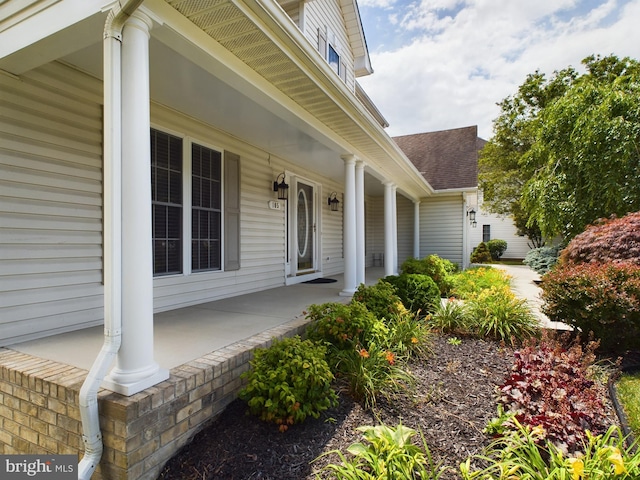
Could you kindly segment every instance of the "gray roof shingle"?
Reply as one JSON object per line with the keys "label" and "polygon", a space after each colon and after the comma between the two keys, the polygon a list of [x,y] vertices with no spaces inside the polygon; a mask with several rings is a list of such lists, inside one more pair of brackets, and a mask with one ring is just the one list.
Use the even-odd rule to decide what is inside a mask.
{"label": "gray roof shingle", "polygon": [[461,128],[393,137],[395,142],[435,190],[470,188],[477,187],[478,153],[487,141],[477,137],[477,126],[470,126]]}

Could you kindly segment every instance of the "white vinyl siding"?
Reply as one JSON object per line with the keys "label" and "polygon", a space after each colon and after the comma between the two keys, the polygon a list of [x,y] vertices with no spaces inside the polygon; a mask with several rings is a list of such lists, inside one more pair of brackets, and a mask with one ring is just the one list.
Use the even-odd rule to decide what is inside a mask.
{"label": "white vinyl siding", "polygon": [[446,197],[442,198],[432,198],[421,202],[420,207],[420,254],[421,258],[431,254],[436,254],[462,266],[463,262],[463,210],[461,197]]}
{"label": "white vinyl siding", "polygon": [[[366,251],[367,254],[365,262],[367,267],[374,266],[374,257],[383,261],[385,248],[384,231],[384,196],[366,197],[365,200],[366,213],[365,211]],[[383,266],[383,264],[376,263],[375,266]]]}
{"label": "white vinyl siding", "polygon": [[398,235],[397,239],[398,249],[398,269],[406,259],[413,257],[414,229],[414,205],[412,201],[401,195],[397,195],[397,227]]}
{"label": "white vinyl siding", "polygon": [[[323,187],[321,195],[319,199],[322,213],[322,252],[321,263],[324,276],[330,276],[344,272],[343,243],[343,214],[344,200],[343,193],[344,187],[337,184],[332,183]],[[337,192],[337,198],[340,202],[338,205],[338,211],[330,211],[330,207],[327,202],[329,195],[333,192]]]}
{"label": "white vinyl siding", "polygon": [[16,79],[0,75],[0,239],[0,346],[101,323],[103,314],[102,259],[102,134],[101,85],[98,81],[58,63],[51,63],[27,73]]}
{"label": "white vinyl siding", "polygon": [[[344,68],[345,74],[343,78],[347,86],[351,91],[355,91],[354,59],[347,33],[344,17],[338,2],[331,0],[317,0],[317,1],[306,3],[304,10],[304,34],[312,45],[317,49],[318,43],[318,31],[325,33],[327,42],[332,45],[340,56],[341,63],[340,68]],[[326,61],[326,52],[319,52],[324,56]]]}

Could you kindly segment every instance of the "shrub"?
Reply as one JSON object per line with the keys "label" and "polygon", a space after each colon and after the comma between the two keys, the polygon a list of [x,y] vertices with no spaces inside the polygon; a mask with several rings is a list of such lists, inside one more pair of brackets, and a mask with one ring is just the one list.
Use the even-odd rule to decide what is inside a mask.
{"label": "shrub", "polygon": [[531,480],[585,480],[589,479],[606,480],[632,480],[640,478],[640,450],[624,446],[623,436],[619,427],[610,427],[604,435],[593,435],[590,431],[585,431],[585,441],[579,454],[572,456],[566,456],[563,451],[550,442],[545,442],[543,436],[543,428],[524,426],[516,422],[516,428],[503,437],[496,440],[486,449],[486,454],[474,457],[487,466],[479,470],[472,471],[471,458],[459,466],[463,480],[479,479],[488,480],[526,479]]}
{"label": "shrub", "polygon": [[539,334],[539,328],[537,320],[528,306],[526,300],[517,298],[507,286],[497,287],[493,286],[472,297],[467,301],[467,311],[470,319],[469,326],[471,332],[483,338],[487,337],[511,343],[524,340]]}
{"label": "shrub", "polygon": [[317,419],[321,412],[337,404],[337,395],[330,385],[334,378],[325,359],[326,348],[309,340],[301,340],[299,336],[274,342],[269,349],[256,349],[254,357],[250,364],[252,368],[241,376],[249,381],[247,385],[238,395],[247,402],[251,413],[259,416],[262,420],[280,425],[280,431],[285,431],[290,425],[304,421],[309,415]]}
{"label": "shrub", "polygon": [[543,278],[542,287],[543,311],[551,320],[565,323],[586,334],[592,332],[600,341],[601,348],[606,351],[621,352],[627,349],[640,347],[640,266],[625,264],[579,264],[563,266],[550,272]]}
{"label": "shrub", "polygon": [[491,253],[486,243],[482,242],[475,247],[471,255],[470,259],[471,263],[491,263],[492,259]]}
{"label": "shrub", "polygon": [[331,356],[336,377],[348,394],[366,408],[372,408],[380,395],[390,398],[396,393],[405,390],[414,384],[413,377],[397,363],[395,353],[372,343],[366,348],[357,344],[354,348],[338,350]]}
{"label": "shrub", "polygon": [[347,451],[354,457],[350,460],[341,452],[337,450],[326,454],[337,454],[341,460],[341,464],[329,464],[323,470],[331,470],[332,478],[349,480],[400,479],[407,479],[436,480],[440,478],[444,470],[433,462],[430,452],[424,438],[422,438],[423,447],[415,446],[411,440],[418,432],[400,424],[395,429],[383,425],[358,427],[366,443],[355,443],[348,447]]}
{"label": "shrub", "polygon": [[429,316],[427,322],[431,329],[444,333],[458,333],[465,334],[469,332],[469,316],[466,307],[463,302],[451,298],[444,302],[441,302],[432,315]]}
{"label": "shrub", "polygon": [[438,286],[442,295],[448,295],[452,286],[452,275],[458,272],[458,265],[446,259],[442,258],[434,254],[419,260],[414,258],[407,259],[401,266],[401,272],[404,274],[421,274],[430,276]]}
{"label": "shrub", "polygon": [[353,296],[353,300],[361,303],[365,305],[367,309],[379,319],[388,318],[393,315],[396,315],[406,310],[400,298],[396,292],[396,287],[381,279],[375,285],[371,286],[360,285]]}
{"label": "shrub", "polygon": [[559,254],[561,249],[560,245],[550,247],[546,246],[533,249],[528,252],[524,258],[523,263],[542,275],[548,272],[558,261]]}
{"label": "shrub", "polygon": [[566,264],[593,263],[632,263],[640,266],[640,211],[621,218],[604,219],[586,228],[584,232],[574,237],[561,254],[561,261]]}
{"label": "shrub", "polygon": [[312,321],[307,329],[307,337],[313,340],[328,342],[332,349],[351,349],[355,344],[368,345],[372,342],[383,343],[388,333],[388,329],[382,321],[369,312],[364,304],[353,300],[349,305],[337,302],[327,303],[319,305],[311,305],[308,309],[307,317]]}
{"label": "shrub", "polygon": [[493,260],[499,260],[506,250],[507,248],[507,243],[505,240],[497,239],[491,239],[486,244],[490,252],[491,256]]}
{"label": "shrub", "polygon": [[547,337],[538,343],[531,342],[520,350],[514,353],[515,360],[511,374],[499,389],[499,402],[505,406],[508,412],[515,413],[515,419],[525,426],[542,428],[542,436],[567,453],[579,451],[585,439],[585,429],[595,434],[604,433],[607,428],[606,419],[602,416],[603,406],[598,384],[593,381],[590,374],[592,364],[595,358],[593,351],[598,344],[590,343],[585,351],[577,342],[566,347],[560,342]]}
{"label": "shrub", "polygon": [[403,274],[399,276],[388,276],[383,279],[396,287],[397,293],[405,307],[415,313],[425,315],[432,311],[440,300],[440,290],[432,279],[428,275],[414,274]]}
{"label": "shrub", "polygon": [[454,297],[465,299],[480,293],[484,290],[493,287],[510,286],[510,276],[503,270],[490,267],[473,267],[462,272],[454,277],[454,287],[452,293]]}

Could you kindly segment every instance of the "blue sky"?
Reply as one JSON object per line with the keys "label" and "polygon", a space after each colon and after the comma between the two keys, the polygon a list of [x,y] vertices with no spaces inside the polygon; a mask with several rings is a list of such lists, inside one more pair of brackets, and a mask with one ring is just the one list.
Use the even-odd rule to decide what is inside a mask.
{"label": "blue sky", "polygon": [[374,71],[373,75],[362,77],[359,81],[391,125],[387,130],[392,136],[478,125],[479,136],[488,140],[492,134],[492,121],[500,113],[496,103],[516,92],[528,74],[538,70],[549,75],[570,65],[580,70],[582,59],[592,54],[627,56],[640,60],[640,0],[358,0],[363,25]]}

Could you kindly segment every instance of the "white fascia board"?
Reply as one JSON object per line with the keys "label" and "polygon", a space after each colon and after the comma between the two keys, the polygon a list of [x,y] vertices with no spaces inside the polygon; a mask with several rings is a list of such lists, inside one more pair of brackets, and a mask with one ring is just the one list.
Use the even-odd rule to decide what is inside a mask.
{"label": "white fascia board", "polygon": [[464,195],[477,194],[477,187],[466,187],[462,188],[458,188],[446,189],[435,190],[433,195],[439,197],[456,195],[456,196],[460,195]]}
{"label": "white fascia board", "polygon": [[[64,0],[51,4],[43,2],[43,8],[21,19],[0,33],[0,68],[15,74],[19,74],[33,67],[27,65],[30,63],[41,64],[61,56],[58,52],[62,49],[69,48],[65,41],[46,41],[39,47],[38,43],[96,14],[100,13],[111,3],[104,0]],[[17,55],[17,53],[31,46],[35,47],[26,55]],[[26,62],[20,57],[35,56],[32,62]],[[97,36],[98,42],[102,36]],[[12,59],[7,58],[16,54]]]}

